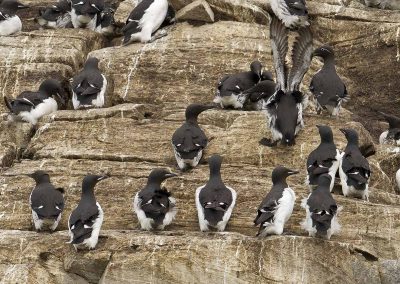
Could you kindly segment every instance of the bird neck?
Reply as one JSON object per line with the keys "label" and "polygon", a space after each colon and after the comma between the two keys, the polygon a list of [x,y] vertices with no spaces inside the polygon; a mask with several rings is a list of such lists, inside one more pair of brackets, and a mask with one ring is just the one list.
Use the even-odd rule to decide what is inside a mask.
{"label": "bird neck", "polygon": [[43,177],[39,177],[41,178],[37,180],[36,183],[38,185],[44,183],[50,183],[50,177],[48,176],[41,176]]}
{"label": "bird neck", "polygon": [[83,189],[81,196],[82,201],[83,199],[90,200],[95,200],[94,189],[92,188],[85,188],[87,189]]}
{"label": "bird neck", "polygon": [[197,117],[190,117],[186,119],[186,122],[192,125],[198,125]]}
{"label": "bird neck", "polygon": [[274,180],[273,178],[273,185],[276,186],[282,186],[283,188],[287,188],[288,186],[287,182],[285,181],[287,180]]}
{"label": "bird neck", "polygon": [[323,68],[326,69],[335,69],[335,62],[334,57],[328,57],[324,59],[324,64]]}

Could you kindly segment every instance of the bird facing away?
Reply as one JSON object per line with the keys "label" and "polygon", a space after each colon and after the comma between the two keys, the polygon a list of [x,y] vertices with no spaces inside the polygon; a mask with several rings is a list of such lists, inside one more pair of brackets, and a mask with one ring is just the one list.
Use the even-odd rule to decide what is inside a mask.
{"label": "bird facing away", "polygon": [[286,178],[289,176],[299,173],[298,171],[291,170],[281,166],[277,166],[272,173],[272,179],[273,185],[270,191],[263,200],[258,208],[257,215],[254,221],[255,226],[260,226],[257,236],[266,237],[264,236],[275,234],[280,236],[283,232],[285,223],[288,221],[292,213],[296,197],[294,191],[287,185]]}
{"label": "bird facing away", "polygon": [[201,159],[203,154],[203,151],[206,147],[208,143],[208,139],[203,131],[198,124],[197,118],[199,114],[206,110],[214,108],[214,105],[208,105],[192,104],[187,107],[185,112],[186,120],[174,133],[172,137],[172,144],[175,156],[178,166],[181,170],[186,170],[197,166]]}
{"label": "bird facing away", "polygon": [[250,67],[250,71],[242,72],[235,74],[227,75],[222,78],[218,83],[216,95],[214,99],[214,103],[219,104],[223,108],[227,108],[242,109],[244,105],[247,98],[243,93],[243,92],[259,83],[262,78],[262,71],[263,67],[261,63],[256,60],[251,63]]}
{"label": "bird facing away", "polygon": [[22,23],[19,17],[16,13],[18,10],[28,8],[29,6],[23,4],[15,0],[4,0],[0,2],[0,36],[8,36],[16,33],[21,31],[22,27]]}
{"label": "bird facing away", "polygon": [[385,120],[389,123],[389,128],[388,130],[383,132],[380,136],[379,141],[380,144],[388,144],[398,146],[400,146],[400,118],[396,116],[387,114],[382,112],[379,113],[384,116]]}
{"label": "bird facing away", "polygon": [[43,171],[39,170],[28,176],[35,180],[36,184],[31,193],[30,198],[30,204],[32,211],[33,224],[36,230],[39,231],[47,227],[53,232],[57,227],[61,218],[65,203],[64,202],[64,189],[54,187],[50,181],[49,174]]}
{"label": "bird facing away", "polygon": [[146,186],[134,196],[133,207],[141,226],[142,230],[147,230],[158,229],[163,230],[165,226],[171,224],[177,212],[176,205],[176,200],[172,197],[170,192],[165,187],[161,187],[162,182],[169,178],[178,176],[175,174],[170,172],[166,169],[154,169],[150,174]]}
{"label": "bird facing away", "polygon": [[266,146],[275,146],[280,140],[283,145],[290,146],[295,145],[295,138],[299,131],[304,127],[303,116],[302,117],[303,108],[302,104],[303,100],[303,95],[300,91],[300,84],[311,63],[312,45],[312,35],[309,28],[300,28],[293,47],[292,56],[292,67],[289,73],[285,60],[288,49],[288,29],[273,15],[270,26],[270,35],[272,52],[276,75],[277,92],[268,99],[264,101],[262,109],[265,110],[269,127],[272,135],[272,139],[263,138],[260,143]]}
{"label": "bird facing away", "polygon": [[345,196],[351,196],[363,199],[368,201],[368,187],[369,181],[371,174],[370,166],[368,161],[362,154],[359,147],[359,142],[358,133],[353,129],[339,129],[345,135],[348,142],[346,147],[343,153],[339,168],[339,176],[340,176],[343,194]]}
{"label": "bird facing away", "polygon": [[96,200],[94,193],[94,186],[100,181],[108,178],[108,176],[92,175],[88,175],[83,179],[82,186],[82,192],[80,201],[77,207],[72,212],[69,218],[68,225],[70,240],[76,250],[79,248],[83,248],[94,249],[97,244],[100,231],[103,221],[104,214],[100,205]]}
{"label": "bird facing away", "polygon": [[105,76],[100,71],[98,66],[99,60],[94,57],[89,57],[85,63],[84,68],[81,72],[76,75],[72,80],[71,85],[73,97],[72,98],[74,109],[89,108],[93,107],[100,108],[104,106],[105,98],[105,94],[107,87],[107,80]]}
{"label": "bird facing away", "polygon": [[341,105],[349,99],[346,86],[336,72],[334,51],[331,46],[325,45],[315,49],[312,55],[314,57],[320,57],[323,59],[324,63],[323,67],[313,76],[309,87],[314,97],[317,108],[317,113],[320,114],[322,110],[326,110],[333,116],[338,116],[340,111]]}
{"label": "bird facing away", "polygon": [[21,120],[35,125],[42,116],[52,113],[58,110],[59,106],[65,104],[64,92],[60,83],[60,82],[54,79],[47,79],[39,86],[39,90],[35,92],[25,91],[12,100],[6,97],[4,97],[6,107],[8,108],[10,114],[9,119],[14,120]]}
{"label": "bird facing away", "polygon": [[307,167],[307,178],[306,183],[310,186],[310,190],[317,185],[319,176],[323,174],[329,174],[331,177],[331,181],[330,190],[331,192],[334,186],[334,182],[341,158],[340,151],[337,149],[333,139],[333,135],[332,130],[329,126],[323,125],[317,125],[319,132],[321,141],[318,147],[309,154],[306,165]]}
{"label": "bird facing away", "polygon": [[208,231],[210,227],[215,228],[219,231],[224,231],[229,220],[233,209],[235,205],[237,195],[235,190],[225,185],[222,180],[220,171],[222,162],[222,157],[218,155],[213,155],[209,160],[210,175],[209,180],[204,186],[197,188],[195,198],[198,215],[200,230],[203,231]]}
{"label": "bird facing away", "polygon": [[310,193],[310,195],[302,201],[302,206],[306,211],[306,218],[301,224],[302,228],[308,232],[309,236],[330,239],[332,235],[338,233],[340,230],[340,226],[338,222],[337,214],[341,209],[337,205],[330,192],[331,177],[327,174],[319,175],[318,181],[318,185],[316,189]]}
{"label": "bird facing away", "polygon": [[122,44],[126,45],[130,43],[138,41],[144,43],[154,41],[157,37],[152,38],[152,34],[156,32],[160,28],[167,16],[169,9],[168,0],[142,0],[133,10],[128,17],[126,24],[122,29],[124,36]]}

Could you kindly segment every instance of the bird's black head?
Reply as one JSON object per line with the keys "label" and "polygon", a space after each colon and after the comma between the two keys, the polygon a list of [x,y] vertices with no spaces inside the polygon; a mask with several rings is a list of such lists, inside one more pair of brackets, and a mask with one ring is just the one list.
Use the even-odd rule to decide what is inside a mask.
{"label": "bird's black head", "polygon": [[115,24],[114,13],[116,12],[111,8],[106,8],[101,14],[101,27],[103,28],[111,26]]}
{"label": "bird's black head", "polygon": [[273,74],[271,72],[267,71],[263,71],[261,75],[261,80],[264,81],[264,80],[273,81]]}
{"label": "bird's black head", "polygon": [[345,136],[348,142],[348,144],[351,144],[358,145],[359,139],[359,137],[357,131],[353,129],[340,129],[340,130]]}
{"label": "bird's black head", "polygon": [[155,184],[159,185],[164,181],[169,178],[178,176],[176,174],[172,173],[167,169],[163,168],[159,168],[161,169],[156,169],[152,170],[148,178],[148,184]]}
{"label": "bird's black head", "polygon": [[94,188],[97,183],[102,180],[109,178],[109,176],[105,175],[88,175],[84,177],[82,184],[82,188],[83,192],[88,192],[93,191]]}
{"label": "bird's black head", "polygon": [[220,172],[223,158],[219,155],[217,154],[215,154],[209,158],[208,161],[210,171],[210,175],[211,177],[220,178]]}
{"label": "bird's black head", "polygon": [[282,166],[279,166],[275,168],[272,173],[272,180],[274,184],[280,182],[286,182],[286,178],[289,176],[294,175],[299,173],[300,172],[296,170],[292,170]]}
{"label": "bird's black head", "polygon": [[322,57],[324,60],[330,58],[334,59],[334,50],[328,45],[324,45],[320,47],[314,50],[314,51],[312,54],[313,57],[317,56],[318,57]]}
{"label": "bird's black head", "polygon": [[318,177],[318,186],[320,187],[324,187],[329,189],[330,187],[331,181],[332,179],[330,175],[328,174],[323,174]]}
{"label": "bird's black head", "polygon": [[12,0],[2,0],[4,1],[0,1],[0,7],[4,9],[7,12],[14,14],[17,10],[22,9],[28,8],[30,7],[26,5],[19,2],[20,1]]}
{"label": "bird's black head", "polygon": [[319,131],[319,133],[321,138],[321,142],[333,142],[333,134],[332,130],[329,126],[323,125],[316,125]]}
{"label": "bird's black head", "polygon": [[55,21],[66,13],[70,11],[70,3],[66,0],[62,1],[60,1],[44,9],[39,9],[39,16],[43,18],[44,20],[53,22]]}
{"label": "bird's black head", "polygon": [[28,176],[34,179],[36,183],[37,184],[41,183],[50,182],[50,178],[48,173],[44,171],[40,170],[38,170],[31,174],[28,174]]}
{"label": "bird's black head", "polygon": [[387,114],[382,112],[379,112],[389,124],[389,129],[391,129],[400,128],[400,118],[396,116]]}
{"label": "bird's black head", "polygon": [[261,63],[257,60],[255,61],[253,61],[250,66],[250,70],[260,78],[261,78],[262,74],[262,71],[263,67]]}
{"label": "bird's black head", "polygon": [[87,69],[98,69],[99,59],[95,57],[90,57],[86,60],[84,68]]}
{"label": "bird's black head", "polygon": [[52,79],[45,79],[47,80],[43,81],[39,88],[39,92],[40,92],[49,96],[53,96],[58,94],[60,96],[62,95],[63,91],[61,84],[58,80]]}
{"label": "bird's black head", "polygon": [[185,113],[186,121],[194,122],[197,123],[197,119],[199,114],[206,110],[215,108],[215,105],[208,105],[194,104],[190,104],[186,109]]}

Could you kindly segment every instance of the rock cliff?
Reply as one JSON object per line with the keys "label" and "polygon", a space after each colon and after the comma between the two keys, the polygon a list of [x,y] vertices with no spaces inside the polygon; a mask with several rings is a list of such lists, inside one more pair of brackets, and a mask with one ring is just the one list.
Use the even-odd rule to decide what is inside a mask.
{"label": "rock cliff", "polygon": [[[144,186],[148,173],[155,167],[168,167],[177,172],[170,142],[171,135],[184,119],[184,109],[191,102],[212,102],[217,80],[224,74],[247,69],[251,60],[258,59],[272,70],[268,23],[268,1],[254,0],[209,0],[193,5],[191,0],[172,0],[171,4],[178,10],[192,5],[182,12],[187,17],[168,29],[168,36],[148,44],[135,44],[124,47],[114,46],[120,39],[109,40],[87,30],[38,30],[32,20],[39,7],[46,5],[49,1],[29,1],[33,7],[23,13],[24,30],[18,35],[0,38],[0,91],[2,96],[17,96],[21,91],[35,89],[47,77],[57,77],[67,86],[69,80],[82,66],[87,56],[96,56],[110,83],[105,108],[85,111],[62,110],[43,118],[36,127],[25,124],[10,124],[3,120],[0,125],[0,162],[2,166],[0,177],[0,283],[225,283],[400,283],[400,201],[393,175],[400,166],[400,154],[390,153],[391,147],[376,145],[378,136],[386,126],[375,111],[380,110],[399,115],[400,99],[400,12],[365,7],[358,1],[308,0],[315,45],[329,42],[336,51],[339,74],[345,78],[351,98],[339,120],[317,115],[311,106],[304,112],[306,127],[300,134],[294,147],[265,148],[257,143],[261,138],[269,135],[262,112],[214,110],[201,114],[199,121],[211,141],[204,156],[219,153],[224,157],[222,174],[226,184],[237,190],[238,200],[226,233],[199,233],[194,200],[194,190],[208,179],[208,166],[204,161],[195,169],[167,182],[167,186],[177,199],[178,212],[176,221],[164,232],[149,233],[140,231],[136,217],[132,212],[132,196]],[[309,194],[305,184],[305,161],[308,154],[320,143],[316,124],[327,124],[333,128],[336,143],[342,150],[345,146],[345,138],[338,129],[344,125],[356,128],[361,134],[361,143],[364,151],[377,153],[369,158],[373,170],[369,202],[343,197],[336,187],[334,197],[343,210],[339,217],[343,231],[329,241],[309,238],[298,224],[306,215],[299,202]],[[97,250],[76,253],[67,243],[67,219],[80,197],[82,177],[88,173],[107,172],[111,177],[97,186],[96,195],[105,212],[105,218]],[[302,170],[301,174],[290,178],[289,183],[298,195],[295,208],[284,235],[260,239],[254,237],[257,230],[252,223],[259,203],[271,186],[271,170],[279,164]],[[58,232],[51,234],[33,232],[28,198],[34,182],[24,175],[40,168],[49,172],[55,185],[66,189],[66,208]],[[117,9],[116,18],[123,21],[137,1],[125,0]],[[213,15],[214,23],[198,18],[190,20],[191,8]],[[315,60],[303,83],[306,91],[311,76],[322,64]],[[6,111],[1,99],[0,111]]]}

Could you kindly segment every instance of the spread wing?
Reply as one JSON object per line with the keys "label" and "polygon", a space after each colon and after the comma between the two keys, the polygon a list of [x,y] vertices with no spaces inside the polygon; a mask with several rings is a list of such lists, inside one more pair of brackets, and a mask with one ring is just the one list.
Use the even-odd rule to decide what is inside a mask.
{"label": "spread wing", "polygon": [[271,17],[272,19],[270,25],[270,34],[271,46],[274,64],[276,75],[277,84],[277,88],[285,91],[287,86],[286,83],[287,73],[286,56],[288,49],[288,30],[280,20],[276,16],[272,15]]}
{"label": "spread wing", "polygon": [[304,27],[299,29],[299,34],[296,38],[293,48],[292,59],[292,68],[289,75],[288,80],[288,87],[290,91],[299,91],[301,81],[302,81],[305,74],[308,70],[310,66],[312,57],[313,47],[313,40],[311,31],[309,27]]}

